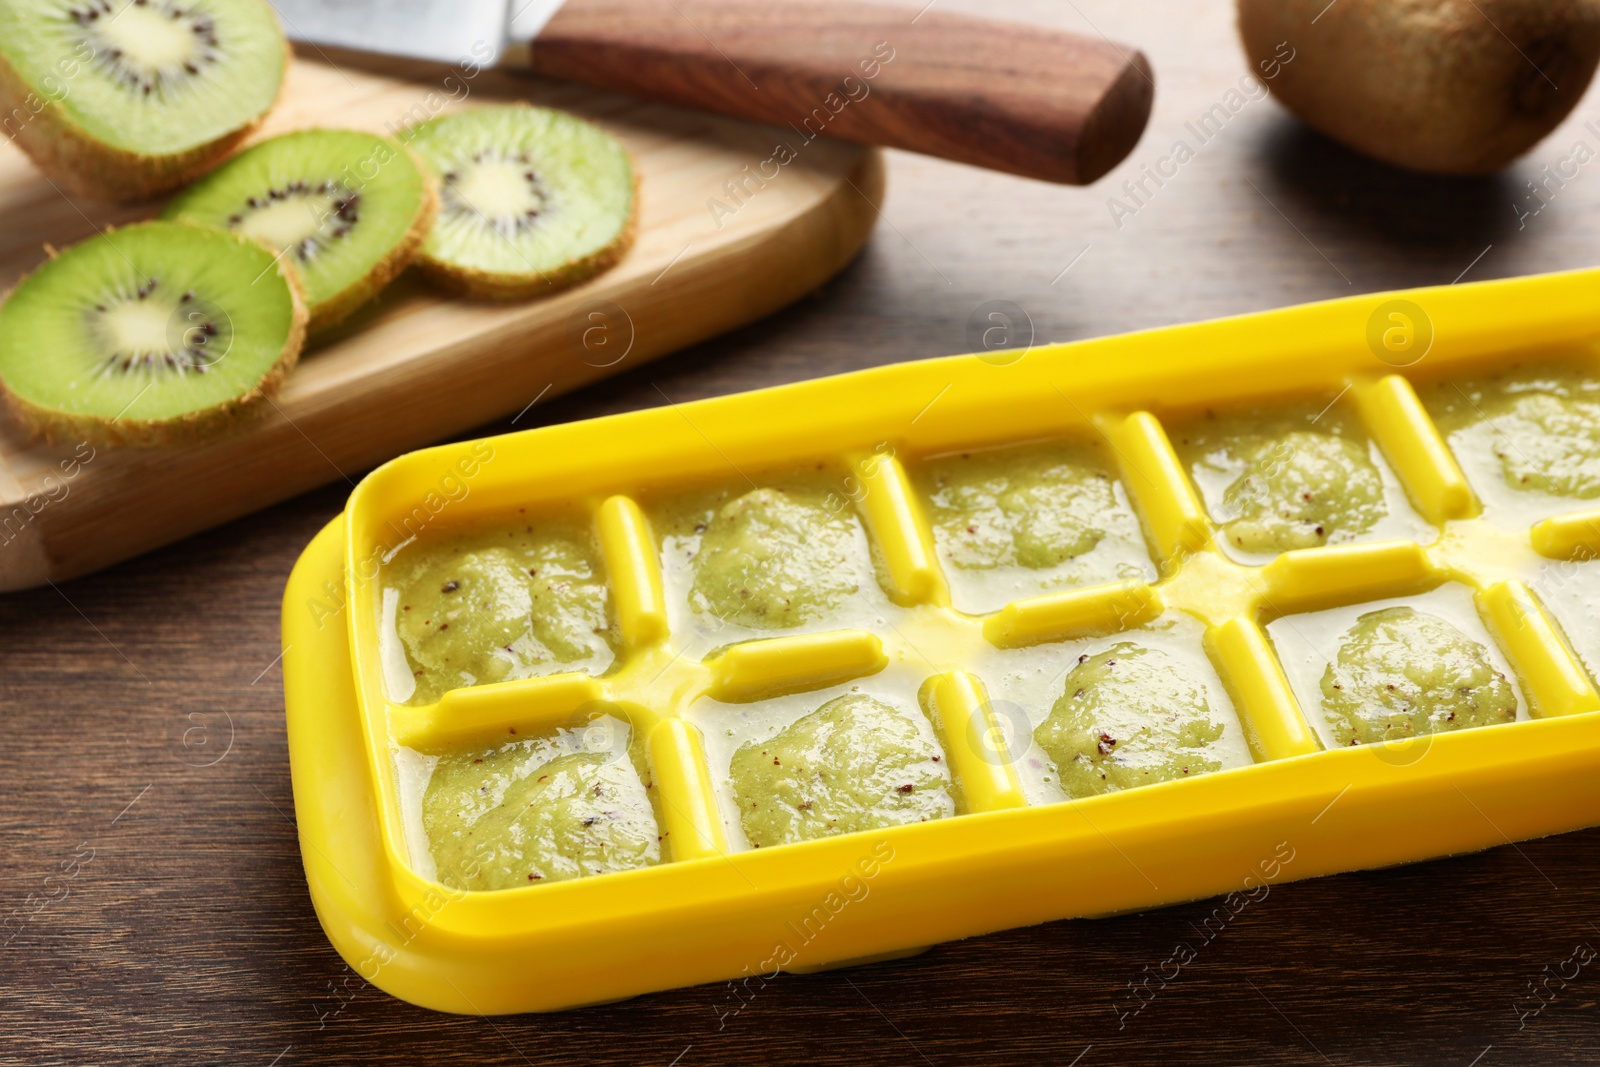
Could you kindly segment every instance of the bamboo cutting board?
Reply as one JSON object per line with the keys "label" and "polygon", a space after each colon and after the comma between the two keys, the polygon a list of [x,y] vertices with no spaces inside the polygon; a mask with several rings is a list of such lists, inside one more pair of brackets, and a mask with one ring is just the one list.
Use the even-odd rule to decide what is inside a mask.
{"label": "bamboo cutting board", "polygon": [[[278,398],[241,432],[208,444],[137,451],[40,444],[0,412],[0,591],[25,588],[86,573],[357,472],[397,455],[750,322],[811,291],[850,261],[871,233],[884,183],[878,152],[822,139],[806,143],[791,133],[512,74],[387,63],[381,70],[363,56],[300,56],[263,136],[321,124],[389,131],[415,119],[481,102],[516,99],[562,108],[597,122],[620,138],[634,155],[640,182],[638,243],[617,268],[575,289],[533,302],[505,305],[474,303],[444,296],[405,275],[372,305],[310,346]],[[45,259],[44,244],[64,247],[102,228],[152,216],[160,206],[118,207],[68,200],[13,146],[0,144],[0,290]],[[781,166],[770,162],[780,141],[788,141],[795,157]]]}

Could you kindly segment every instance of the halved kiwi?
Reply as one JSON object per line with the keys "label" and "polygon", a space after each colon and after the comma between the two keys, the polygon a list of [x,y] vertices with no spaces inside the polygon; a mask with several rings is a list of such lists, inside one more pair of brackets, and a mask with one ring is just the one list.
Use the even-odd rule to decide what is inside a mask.
{"label": "halved kiwi", "polygon": [[155,445],[210,436],[234,422],[276,389],[298,358],[305,334],[306,312],[294,274],[266,248],[250,238],[217,229],[172,222],[148,222],[92,237],[59,254],[22,280],[0,308],[0,383],[14,412],[34,431],[57,440],[84,440],[112,445]]}
{"label": "halved kiwi", "polygon": [[337,322],[374,295],[410,263],[432,224],[437,203],[433,180],[404,147],[377,134],[341,130],[309,130],[276,137],[249,148],[176,198],[162,217],[232,229],[275,248],[300,274],[313,332]]}
{"label": "halved kiwi", "polygon": [[107,200],[142,199],[176,187],[209,170],[228,155],[260,122],[279,96],[290,53],[274,13],[264,0],[5,0],[0,5],[0,125],[54,182],[72,194]]}
{"label": "halved kiwi", "polygon": [[401,136],[440,178],[440,213],[418,257],[418,267],[441,283],[474,296],[511,300],[570,286],[614,265],[632,243],[635,229],[636,192],[634,170],[627,152],[615,138],[589,123],[559,111],[522,105],[503,105],[464,111],[410,127]]}

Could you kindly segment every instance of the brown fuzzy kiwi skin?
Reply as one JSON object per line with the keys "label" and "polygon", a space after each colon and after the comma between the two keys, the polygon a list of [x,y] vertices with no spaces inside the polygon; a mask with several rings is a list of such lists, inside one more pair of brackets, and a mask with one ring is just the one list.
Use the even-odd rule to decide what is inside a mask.
{"label": "brown fuzzy kiwi skin", "polygon": [[293,50],[285,38],[283,70],[275,100],[245,125],[205,144],[172,155],[146,155],[115,148],[93,138],[73,124],[61,104],[39,96],[0,53],[0,117],[18,110],[31,114],[13,138],[51,182],[67,195],[103,202],[139,202],[169,192],[213,170],[233,154],[256,131],[283,96]]}
{"label": "brown fuzzy kiwi skin", "polygon": [[439,208],[439,197],[437,183],[430,168],[408,148],[397,146],[407,155],[423,177],[425,185],[425,201],[409,231],[368,274],[338,295],[315,308],[309,321],[308,332],[314,335],[336,325],[373,298],[415,261],[422,244],[430,233]]}
{"label": "brown fuzzy kiwi skin", "polygon": [[1307,124],[1351,149],[1391,164],[1423,172],[1460,175],[1497,171],[1551,132],[1581,98],[1600,60],[1600,0],[1343,0],[1330,7],[1325,0],[1238,0],[1238,26],[1247,56],[1271,93]]}
{"label": "brown fuzzy kiwi skin", "polygon": [[630,213],[623,228],[610,244],[588,255],[571,260],[555,270],[537,275],[485,272],[447,264],[423,254],[417,256],[416,267],[424,277],[444,289],[473,299],[489,301],[517,301],[548,294],[576,285],[615,266],[631,248],[636,238],[640,181],[638,169],[630,153],[629,164],[633,177],[633,190]]}
{"label": "brown fuzzy kiwi skin", "polygon": [[[285,378],[296,367],[307,336],[308,313],[299,279],[280,258],[274,260],[275,271],[286,281],[293,298],[293,311],[290,333],[277,361],[249,392],[226,402],[170,420],[140,420],[108,419],[39,406],[13,393],[0,380],[0,392],[10,413],[35,436],[56,444],[84,443],[115,448],[148,448],[208,442],[244,427],[263,404],[278,392]],[[235,235],[240,242],[251,239]],[[105,233],[115,232],[113,227],[107,227]]]}

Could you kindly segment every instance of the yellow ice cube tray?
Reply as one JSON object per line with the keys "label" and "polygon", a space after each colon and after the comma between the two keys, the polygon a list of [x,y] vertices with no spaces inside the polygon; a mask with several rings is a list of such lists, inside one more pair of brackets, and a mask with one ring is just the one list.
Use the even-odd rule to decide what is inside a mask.
{"label": "yellow ice cube tray", "polygon": [[[671,987],[879,960],[941,941],[1056,919],[1126,912],[1223,893],[1255,894],[1267,883],[1459,853],[1600,823],[1600,694],[1568,639],[1591,620],[1569,618],[1565,632],[1534,588],[1551,562],[1591,558],[1600,547],[1600,505],[1575,502],[1565,514],[1485,519],[1475,488],[1420,402],[1413,381],[1483,374],[1520,361],[1582,360],[1600,372],[1600,270],[1372,295],[1076,343],[924,361],[418,451],[373,471],[301,558],[285,592],[283,668],[296,810],[310,894],[332,944],[361,976],[398,997],[439,1010],[486,1014],[569,1008]],[[617,662],[600,677],[573,673],[452,690],[433,706],[406,706],[385,697],[382,580],[385,561],[420,529],[576,509],[592,517],[620,639]],[[658,796],[662,862],[647,868],[495,891],[463,892],[427,878],[402,812],[395,753],[480,747],[555,731],[599,707],[629,725]],[[1247,766],[1052,805],[1029,803],[1007,744],[973,743],[1006,735],[977,662],[992,648],[1072,649],[1174,613],[1193,619],[1249,745]],[[742,702],[824,688],[897,671],[921,680],[918,704],[942,744],[962,802],[955,817],[757,850],[738,848],[702,734],[684,712],[698,701]],[[823,461],[850,468],[849,497],[872,542],[891,611],[867,629],[779,634],[705,650],[678,631],[645,501],[680,488]],[[1045,592],[982,615],[957,612],[913,475],[928,456],[1059,437],[1102,440],[1138,513],[1152,557],[1151,579]],[[1167,433],[1173,421],[1210,407],[1336,400],[1351,407],[1433,536],[1292,550],[1256,566],[1232,558]],[[1330,748],[1280,660],[1268,627],[1275,619],[1451,588],[1470,600],[1524,698],[1519,721],[1390,744]]]}

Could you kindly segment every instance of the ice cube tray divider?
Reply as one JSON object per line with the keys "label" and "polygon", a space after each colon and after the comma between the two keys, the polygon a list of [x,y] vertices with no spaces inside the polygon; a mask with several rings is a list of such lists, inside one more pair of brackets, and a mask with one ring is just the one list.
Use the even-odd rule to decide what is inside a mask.
{"label": "ice cube tray divider", "polygon": [[[338,905],[367,921],[354,938],[349,913],[331,917],[328,877],[312,881],[325,926],[348,959],[357,943],[386,944],[396,960],[379,983],[408,998],[458,1011],[506,1011],[567,1006],[687,981],[733,976],[761,941],[783,933],[771,916],[805,902],[879,846],[910,861],[895,868],[897,914],[880,930],[857,923],[789,969],[825,965],[1017,922],[1138,907],[1224,889],[1240,858],[1288,823],[1315,827],[1318,808],[1362,783],[1434,830],[1431,837],[1356,841],[1355,831],[1374,828],[1372,805],[1361,805],[1325,855],[1302,864],[1294,876],[1397,860],[1600,820],[1600,798],[1571,776],[1575,761],[1596,756],[1600,694],[1506,553],[1566,558],[1600,555],[1600,511],[1545,518],[1521,541],[1478,520],[1479,502],[1410,383],[1360,343],[1380,295],[1032,351],[1015,364],[972,356],[926,362],[413,453],[364,479],[318,561],[342,556],[345,648],[330,651],[309,632],[295,597],[312,578],[298,574],[286,597],[286,685],[294,734],[303,642],[349,680],[362,766],[346,769],[370,793],[372,886]],[[427,526],[577,504],[593,518],[620,638],[619,665],[600,678],[571,674],[452,691],[430,708],[389,702],[379,653],[382,561]],[[662,865],[583,881],[466,895],[418,877],[408,862],[393,767],[394,745],[434,751],[537,735],[598,707],[625,719],[644,744],[664,830]],[[1045,808],[1027,808],[1009,739],[972,664],[978,648],[1011,648],[1130,631],[1169,611],[1189,612],[1206,625],[1205,647],[1239,714],[1254,766]],[[698,698],[745,702],[874,676],[891,663],[910,664],[924,678],[918,702],[944,746],[965,812],[950,820],[751,853],[731,853],[703,743],[682,712]],[[712,649],[705,634],[675,632],[645,501],[680,486],[816,460],[840,460],[848,471],[846,499],[878,552],[892,614],[881,628],[778,635]],[[1449,580],[1468,584],[1488,629],[1518,674],[1533,721],[1428,738],[1426,762],[1358,750],[1323,752],[1263,627],[1286,614],[1422,592]],[[957,612],[907,466],[941,452],[1065,435],[1102,438],[1143,524],[1160,576],[1033,596],[982,617]],[[1351,405],[1424,519],[1444,530],[1435,544],[1385,540],[1289,551],[1258,568],[1230,560],[1215,545],[1216,528],[1167,437],[1168,418],[1210,404],[1321,394]],[[1461,289],[1415,291],[1435,321],[1432,371],[1532,353],[1594,355],[1600,324],[1586,317],[1600,274],[1584,272]],[[1008,902],[986,917],[951,915],[965,900],[994,905],[1000,886],[1050,884],[1023,857],[1042,863],[1099,856],[1102,887],[1071,879],[1067,897]],[[588,938],[606,946],[555,986],[505,976],[515,946],[576,947]],[[1429,822],[1456,815],[1465,782],[1492,793],[1493,833]],[[1533,808],[1505,790],[1540,783],[1570,809]],[[372,916],[426,916],[399,944]],[[956,889],[943,883],[963,858],[981,864],[981,877]],[[296,763],[297,806],[328,787],[304,770]],[[703,940],[684,960],[666,947],[687,930]],[[471,489],[436,506],[437,487],[450,477]],[[1220,842],[1195,819],[1231,828],[1238,840]],[[1209,842],[1209,859],[1181,841],[1198,832]],[[641,970],[611,975],[601,965],[631,959]],[[705,924],[731,912],[730,927],[714,938]],[[455,974],[475,992],[440,981],[434,971]],[[657,939],[630,949],[622,933]],[[818,456],[809,441],[840,442]]]}

